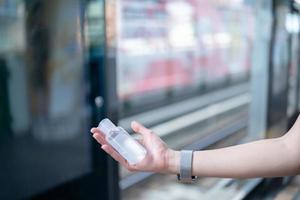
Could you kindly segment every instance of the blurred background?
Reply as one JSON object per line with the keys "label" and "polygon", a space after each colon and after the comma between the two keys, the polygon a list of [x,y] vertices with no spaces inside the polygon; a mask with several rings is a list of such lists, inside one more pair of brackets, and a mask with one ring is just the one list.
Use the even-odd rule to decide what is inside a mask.
{"label": "blurred background", "polygon": [[218,148],[264,138],[276,137],[285,133],[295,120],[300,110],[300,34],[300,1],[296,0],[142,0],[0,0],[0,199],[96,199],[123,200],[212,199],[262,199],[293,200],[300,199],[300,177],[263,178],[240,180],[201,177],[194,185],[178,184],[175,176],[149,173],[132,173],[124,169],[103,152],[89,134],[90,127],[97,125],[102,118],[108,117],[131,133],[130,121],[137,120],[154,130],[171,148],[200,150]]}

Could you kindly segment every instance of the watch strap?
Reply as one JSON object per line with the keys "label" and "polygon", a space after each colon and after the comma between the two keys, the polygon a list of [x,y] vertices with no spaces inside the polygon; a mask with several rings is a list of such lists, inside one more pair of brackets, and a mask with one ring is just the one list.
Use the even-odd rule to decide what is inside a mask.
{"label": "watch strap", "polygon": [[195,180],[196,177],[194,176],[192,176],[192,169],[193,155],[193,151],[191,150],[182,150],[180,153],[180,173],[178,176],[178,180],[181,182],[189,183]]}

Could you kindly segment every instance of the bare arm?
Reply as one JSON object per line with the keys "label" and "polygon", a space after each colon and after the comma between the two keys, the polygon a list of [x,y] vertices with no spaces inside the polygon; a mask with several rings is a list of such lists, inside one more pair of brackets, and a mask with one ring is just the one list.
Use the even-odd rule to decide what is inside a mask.
{"label": "bare arm", "polygon": [[[273,177],[289,175],[300,174],[300,119],[298,118],[292,129],[283,137],[272,139],[267,139],[220,149],[212,150],[198,151],[194,152],[193,169],[193,175],[216,177],[241,178],[266,177]],[[146,159],[136,165],[130,165],[109,145],[105,141],[97,129],[92,129],[93,135],[102,146],[105,151],[111,155],[124,166],[131,171],[149,171],[169,173],[175,174],[179,172],[179,168],[180,152],[168,148],[159,137],[154,134],[148,129],[137,123],[133,123],[132,127],[134,131],[141,133],[143,138],[141,142],[147,149],[148,153]]]}
{"label": "bare arm", "polygon": [[272,177],[296,174],[299,172],[299,162],[293,154],[283,138],[279,138],[275,139],[269,139],[220,149],[203,151],[198,151],[194,153],[193,174],[200,176],[226,177],[233,178],[242,178],[265,177]]}

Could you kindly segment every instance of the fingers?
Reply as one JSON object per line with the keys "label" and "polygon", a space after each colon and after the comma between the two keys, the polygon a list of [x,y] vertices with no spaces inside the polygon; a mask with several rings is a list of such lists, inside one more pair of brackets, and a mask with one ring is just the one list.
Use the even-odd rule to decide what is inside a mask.
{"label": "fingers", "polygon": [[141,124],[135,121],[134,120],[131,124],[132,129],[136,132],[141,134],[143,136],[148,134],[151,133],[151,130],[145,127]]}
{"label": "fingers", "polygon": [[142,139],[137,139],[135,140],[143,146],[145,146],[144,140]]}
{"label": "fingers", "polygon": [[92,131],[90,132],[94,134],[95,133],[104,134],[97,128],[93,128],[89,131]]}
{"label": "fingers", "polygon": [[96,139],[98,143],[102,144],[102,145],[107,143],[106,138],[105,140],[105,135],[97,128],[92,128],[91,130],[91,134],[92,133],[94,138]]}
{"label": "fingers", "polygon": [[134,170],[134,167],[128,164],[128,162],[114,149],[109,145],[107,144],[104,145],[103,144],[101,148],[112,157],[122,165],[129,170],[132,171]]}
{"label": "fingers", "polygon": [[93,135],[94,140],[95,138],[96,140],[96,141],[102,145],[107,144],[107,142],[103,134],[95,133]]}

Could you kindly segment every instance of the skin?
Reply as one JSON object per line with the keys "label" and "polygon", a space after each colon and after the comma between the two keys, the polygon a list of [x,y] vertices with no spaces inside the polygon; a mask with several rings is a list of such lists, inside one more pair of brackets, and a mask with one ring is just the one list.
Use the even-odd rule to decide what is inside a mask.
{"label": "skin", "polygon": [[[270,139],[266,139],[219,149],[198,151],[194,151],[192,170],[193,175],[210,177],[235,178],[275,177],[300,174],[300,118],[299,116],[293,127],[282,137]],[[131,165],[124,159],[107,143],[103,134],[96,128],[91,129],[94,138],[100,143],[103,150],[110,155],[117,161],[130,171],[146,171],[162,173],[179,174],[180,152],[169,148],[156,134],[139,123],[134,121],[131,126],[136,133],[140,134],[142,139],[138,140],[147,150],[147,155],[139,164]]]}

